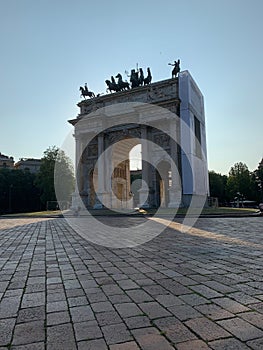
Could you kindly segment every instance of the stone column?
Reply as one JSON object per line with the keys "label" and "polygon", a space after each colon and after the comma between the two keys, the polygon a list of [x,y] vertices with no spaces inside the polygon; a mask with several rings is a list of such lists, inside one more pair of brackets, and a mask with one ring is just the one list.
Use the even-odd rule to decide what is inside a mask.
{"label": "stone column", "polygon": [[104,180],[105,185],[104,202],[107,207],[108,208],[112,208],[112,182],[111,178],[113,169],[113,161],[112,148],[110,144],[109,145],[108,137],[107,139],[105,134],[104,137],[104,149],[106,149],[105,154],[105,163],[104,174],[105,178]]}
{"label": "stone column", "polygon": [[139,207],[145,208],[149,208],[149,166],[148,161],[149,163],[149,153],[148,144],[147,139],[148,141],[148,133],[147,126],[142,124],[141,129],[141,135],[142,155],[142,186],[140,190],[138,191],[139,193],[139,198],[140,200]]}
{"label": "stone column", "polygon": [[72,208],[83,207],[83,202],[82,204],[81,198],[83,175],[83,166],[81,161],[82,153],[82,146],[83,148],[82,141],[82,137],[79,135],[74,134],[76,146],[75,161],[75,187],[75,191],[72,195]]}
{"label": "stone column", "polygon": [[103,133],[98,135],[98,159],[97,163],[98,169],[98,187],[96,195],[96,202],[94,206],[94,209],[99,209],[103,208],[104,198],[103,198],[105,190],[105,155],[103,154],[104,150],[104,135]]}
{"label": "stone column", "polygon": [[170,154],[173,161],[171,165],[171,176],[172,184],[170,188],[169,189],[169,200],[168,207],[171,208],[177,208],[181,206],[182,192],[182,187],[180,179],[179,171],[178,166],[178,146],[176,142],[174,142],[178,139],[177,136],[177,126],[175,121],[171,119],[170,124],[170,134],[172,135],[172,139],[170,139],[170,149],[171,153]]}

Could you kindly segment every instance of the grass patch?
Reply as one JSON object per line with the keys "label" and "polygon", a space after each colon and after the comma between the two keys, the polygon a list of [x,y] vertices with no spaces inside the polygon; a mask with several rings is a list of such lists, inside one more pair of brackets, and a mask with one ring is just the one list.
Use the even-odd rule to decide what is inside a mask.
{"label": "grass patch", "polygon": [[[203,208],[201,212],[202,215],[235,215],[250,214],[257,213],[259,209],[249,208],[238,208],[222,207],[214,208],[208,207],[210,208]],[[170,208],[160,208],[157,212],[161,215],[171,215],[175,213],[178,215],[192,214],[193,215],[198,214],[200,213],[200,209],[191,208],[188,212],[188,208],[179,208],[176,213],[176,209]],[[144,214],[153,214],[157,211],[153,209],[146,209],[145,211],[144,209]]]}
{"label": "grass patch", "polygon": [[40,217],[51,216],[56,215],[54,216],[60,215],[63,213],[59,210],[55,210],[57,211],[42,211],[36,212],[22,213],[4,214],[5,217]]}
{"label": "grass patch", "polygon": [[[248,215],[259,212],[259,209],[249,208],[236,208],[224,207],[212,208],[203,208],[201,214],[204,215],[218,216],[231,215]],[[107,209],[98,209],[94,210],[90,210],[88,215],[101,216],[112,216],[129,215],[133,216],[140,215],[154,215],[158,209],[141,209],[132,211],[130,210],[124,210],[126,209],[116,211]],[[158,212],[158,216],[167,215],[184,215],[186,214],[195,216],[200,214],[200,209],[191,208],[188,212],[188,208],[180,208],[177,210],[173,208],[159,208]],[[57,210],[53,211],[44,211],[24,213],[5,214],[4,217],[46,217],[59,216],[63,215],[63,211]],[[80,212],[80,216],[86,216],[88,212]],[[65,211],[64,213],[67,214],[67,212],[71,215],[73,214],[69,211]]]}

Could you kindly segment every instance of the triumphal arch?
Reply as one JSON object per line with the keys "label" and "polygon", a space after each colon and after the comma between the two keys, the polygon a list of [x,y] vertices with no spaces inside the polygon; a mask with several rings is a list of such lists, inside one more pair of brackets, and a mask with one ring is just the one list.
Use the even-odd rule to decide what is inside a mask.
{"label": "triumphal arch", "polygon": [[[69,121],[74,127],[74,135],[76,143],[76,174],[77,182],[76,191],[73,197],[73,206],[81,205],[90,208],[113,208],[154,207],[162,207],[177,208],[181,206],[188,206],[193,198],[198,201],[198,197],[203,198],[208,195],[208,179],[204,106],[203,97],[198,87],[188,71],[183,71],[173,78],[152,83],[142,84],[129,89],[129,84],[122,90],[83,100],[77,104],[81,111],[76,118]],[[129,153],[137,144],[141,144],[141,151],[142,167],[136,171],[131,171]]]}

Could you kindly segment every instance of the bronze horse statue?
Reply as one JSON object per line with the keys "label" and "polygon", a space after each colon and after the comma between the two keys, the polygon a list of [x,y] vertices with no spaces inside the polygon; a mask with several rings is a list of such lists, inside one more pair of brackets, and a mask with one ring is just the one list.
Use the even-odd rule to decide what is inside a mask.
{"label": "bronze horse statue", "polygon": [[173,66],[174,66],[174,67],[172,71],[172,78],[175,78],[176,76],[180,71],[180,59],[176,60],[178,61],[174,61],[173,65],[172,63],[167,64]]}
{"label": "bronze horse statue", "polygon": [[125,89],[129,90],[130,88],[129,83],[127,81],[123,81],[122,78],[122,76],[119,72],[117,76],[116,74],[116,78],[118,78],[118,82],[117,84],[120,89],[120,91],[127,90]]}
{"label": "bronze horse statue", "polygon": [[134,68],[133,70],[132,68],[130,77],[131,87],[134,88],[135,88],[139,86],[139,79],[138,72],[136,72]]}
{"label": "bronze horse statue", "polygon": [[143,69],[141,68],[139,68],[139,76],[138,80],[139,86],[142,86],[144,82],[144,76]]}
{"label": "bronze horse statue", "polygon": [[115,83],[109,80],[105,80],[105,84],[106,83],[108,87],[107,86],[107,91],[109,90],[110,92],[114,91],[112,92],[116,92],[120,91],[120,89],[117,83]]}
{"label": "bronze horse statue", "polygon": [[147,85],[151,83],[152,77],[151,72],[149,66],[147,69],[147,76],[148,77],[144,78],[144,85]]}
{"label": "bronze horse statue", "polygon": [[86,100],[86,96],[87,96],[91,98],[95,97],[95,96],[94,92],[88,90],[86,83],[84,88],[81,86],[80,85],[79,91],[81,91],[81,93],[80,97],[84,97]]}

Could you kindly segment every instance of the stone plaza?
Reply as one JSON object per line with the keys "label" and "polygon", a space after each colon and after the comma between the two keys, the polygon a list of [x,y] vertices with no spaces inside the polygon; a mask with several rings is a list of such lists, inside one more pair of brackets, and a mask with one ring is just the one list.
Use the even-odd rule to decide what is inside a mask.
{"label": "stone plaza", "polygon": [[[69,226],[64,218],[0,218],[1,253],[0,258],[0,350],[77,350],[146,350],[251,349],[258,350],[263,348],[263,246],[262,242],[263,222],[262,216],[241,218],[200,218],[192,229],[184,233],[178,230],[179,222],[174,220],[160,235],[149,242],[133,248],[113,249],[91,243],[80,236]],[[118,217],[118,224],[122,224],[134,231],[140,222],[151,219],[145,217]],[[105,216],[104,221],[110,225],[117,218]],[[166,218],[154,218],[162,224]]]}

